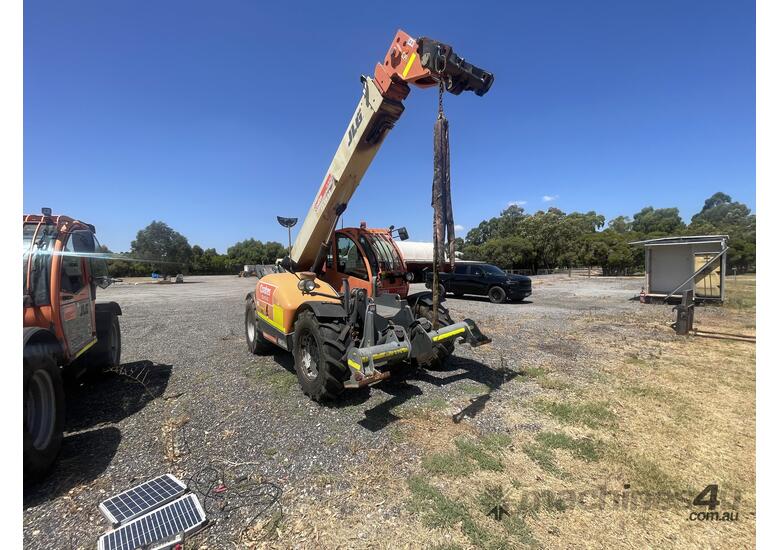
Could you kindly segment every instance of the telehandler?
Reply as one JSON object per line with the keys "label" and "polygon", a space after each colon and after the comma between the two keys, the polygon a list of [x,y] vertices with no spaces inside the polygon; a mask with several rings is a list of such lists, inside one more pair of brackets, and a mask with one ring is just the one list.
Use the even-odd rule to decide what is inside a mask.
{"label": "telehandler", "polygon": [[[408,360],[433,369],[452,352],[456,339],[476,347],[490,342],[470,319],[454,323],[443,306],[437,316],[446,326],[433,326],[432,293],[407,294],[410,278],[389,230],[362,227],[336,230],[337,223],[383,141],[403,112],[403,101],[410,92],[410,84],[422,88],[441,85],[453,95],[469,90],[482,97],[491,87],[494,75],[474,66],[455,54],[450,46],[428,38],[415,39],[399,29],[382,63],[377,64],[373,76],[362,76],[362,96],[298,234],[289,256],[282,261],[283,272],[268,274],[259,279],[254,292],[246,295],[245,330],[249,351],[257,354],[274,345],[293,352],[296,373],[304,393],[319,402],[337,397],[346,388],[357,388],[388,378],[392,366]],[[399,237],[405,237],[406,229],[400,228]]]}
{"label": "telehandler", "polygon": [[50,209],[44,208],[41,215],[23,215],[23,407],[24,478],[39,479],[52,466],[61,446],[65,416],[63,374],[76,376],[100,367],[116,367],[121,363],[121,336],[118,318],[122,311],[116,302],[96,303],[96,287],[106,288],[111,282],[105,260],[100,257],[94,226],[66,216],[53,216]]}

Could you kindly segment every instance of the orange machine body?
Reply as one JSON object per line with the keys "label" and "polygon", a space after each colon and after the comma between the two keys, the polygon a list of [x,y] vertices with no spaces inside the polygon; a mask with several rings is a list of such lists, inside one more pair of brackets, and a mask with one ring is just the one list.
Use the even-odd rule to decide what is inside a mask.
{"label": "orange machine body", "polygon": [[[50,256],[50,266],[48,279],[49,297],[48,303],[39,303],[33,304],[25,300],[23,308],[23,327],[40,327],[52,331],[61,345],[64,360],[68,363],[87,350],[96,340],[94,307],[89,307],[90,322],[92,330],[92,340],[83,345],[74,345],[73,340],[67,338],[64,329],[64,322],[71,320],[84,308],[83,304],[94,301],[94,296],[90,296],[91,288],[88,284],[77,293],[69,296],[66,301],[62,299],[61,278],[63,259],[61,253],[65,248],[69,236],[73,230],[94,230],[91,225],[66,216],[23,215],[23,223],[34,230],[32,238],[33,243],[38,238],[44,226],[53,225],[56,229]],[[33,267],[33,259],[31,254],[25,257],[26,273],[24,284],[24,291],[26,295],[30,289]],[[83,279],[89,281],[89,264],[87,258],[79,258]]]}

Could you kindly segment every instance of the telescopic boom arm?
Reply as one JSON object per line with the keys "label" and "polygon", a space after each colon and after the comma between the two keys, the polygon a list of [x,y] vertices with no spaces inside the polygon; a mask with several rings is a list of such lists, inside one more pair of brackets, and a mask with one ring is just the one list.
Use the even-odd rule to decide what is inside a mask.
{"label": "telescopic boom arm", "polygon": [[297,271],[317,271],[321,266],[327,245],[339,217],[343,212],[387,134],[404,111],[403,101],[409,93],[411,84],[421,88],[435,86],[442,81],[446,90],[456,95],[464,91],[473,91],[480,97],[489,91],[493,81],[493,75],[467,62],[455,54],[449,45],[424,37],[415,40],[399,29],[382,63],[376,65],[373,77],[362,75],[363,92],[361,98],[292,248],[291,259]]}

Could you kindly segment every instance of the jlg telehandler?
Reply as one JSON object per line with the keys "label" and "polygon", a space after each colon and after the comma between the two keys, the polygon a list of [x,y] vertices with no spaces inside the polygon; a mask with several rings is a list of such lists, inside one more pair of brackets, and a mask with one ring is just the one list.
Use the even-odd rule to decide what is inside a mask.
{"label": "jlg telehandler", "polygon": [[118,317],[122,311],[116,302],[96,303],[96,287],[106,288],[110,283],[105,260],[100,257],[94,226],[65,216],[52,216],[50,209],[44,208],[41,215],[24,215],[23,220],[23,392],[23,410],[24,478],[31,479],[41,477],[53,464],[61,445],[65,416],[63,374],[79,375],[92,368],[119,366],[121,354],[121,338]]}
{"label": "jlg telehandler", "polygon": [[362,96],[294,244],[290,256],[281,263],[286,272],[266,274],[258,282],[254,293],[247,294],[245,316],[246,338],[250,352],[257,353],[272,344],[293,352],[296,372],[303,391],[317,402],[336,397],[346,388],[357,388],[389,377],[389,366],[410,360],[431,368],[451,353],[456,339],[477,346],[490,342],[469,319],[454,324],[443,307],[438,318],[447,325],[435,328],[431,322],[433,301],[430,293],[408,295],[409,276],[388,230],[349,229],[335,230],[338,221],[385,137],[402,113],[411,84],[421,88],[442,85],[452,94],[473,90],[479,97],[488,92],[494,77],[457,56],[450,46],[428,38],[415,39],[399,29],[383,62],[376,65],[373,77],[362,76]]}

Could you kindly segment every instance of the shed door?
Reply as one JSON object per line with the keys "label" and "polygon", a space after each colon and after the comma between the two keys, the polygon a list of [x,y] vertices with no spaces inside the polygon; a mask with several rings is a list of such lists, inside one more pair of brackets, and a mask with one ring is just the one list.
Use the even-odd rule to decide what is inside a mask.
{"label": "shed door", "polygon": [[[701,297],[720,298],[721,270],[721,263],[718,259],[710,268],[709,271],[697,277],[695,288],[695,292],[696,296]],[[695,255],[695,271],[697,271],[716,256],[716,254],[710,253],[701,253]]]}

